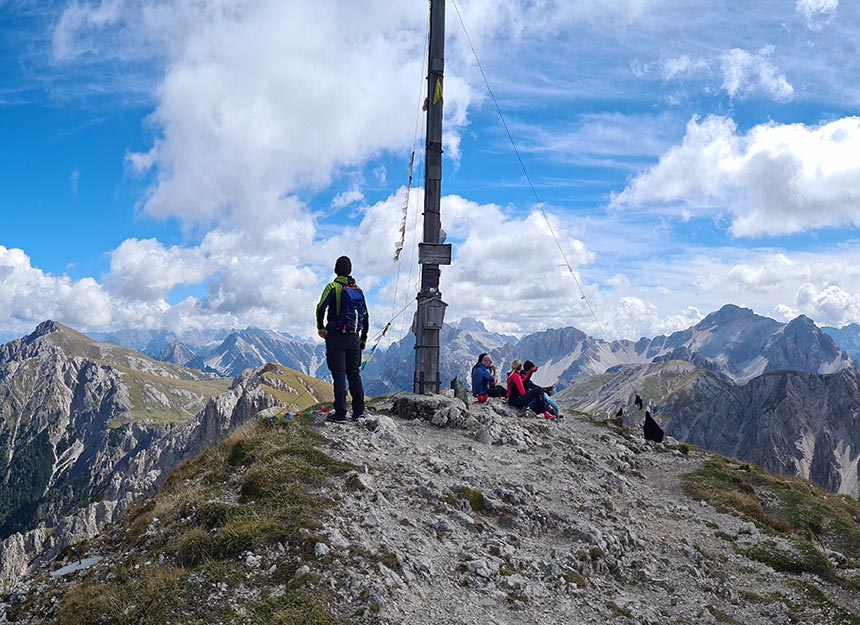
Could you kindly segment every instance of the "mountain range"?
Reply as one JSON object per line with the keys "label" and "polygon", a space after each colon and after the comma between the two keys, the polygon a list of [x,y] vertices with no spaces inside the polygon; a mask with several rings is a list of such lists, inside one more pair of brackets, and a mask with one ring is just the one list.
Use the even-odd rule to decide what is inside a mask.
{"label": "mountain range", "polygon": [[[470,386],[470,371],[480,353],[490,353],[502,370],[515,358],[532,360],[542,366],[536,378],[543,384],[564,388],[583,376],[598,374],[621,364],[682,360],[728,376],[741,383],[763,373],[782,369],[826,373],[852,367],[851,355],[860,353],[860,325],[841,328],[819,328],[804,315],[785,324],[761,315],[729,303],[690,328],[666,336],[608,341],[594,338],[573,327],[545,330],[519,338],[488,331],[482,322],[467,318],[444,326],[441,336],[440,370],[444,386],[456,376]],[[234,377],[244,370],[272,362],[330,382],[322,341],[301,339],[284,332],[254,328],[226,331],[197,331],[180,336],[164,331],[127,331],[93,335],[95,339],[136,350],[154,359],[179,364],[224,377]],[[409,332],[401,339],[379,348],[367,364],[364,375],[366,393],[372,396],[412,389],[414,338]]]}
{"label": "mountain range", "polygon": [[333,398],[329,384],[271,364],[261,372],[250,370],[231,382],[193,369],[156,361],[131,350],[93,340],[61,324],[48,321],[40,324],[32,334],[0,346],[0,523],[0,579],[13,579],[27,568],[35,552],[51,554],[74,540],[79,540],[121,515],[138,496],[156,491],[179,461],[192,458],[227,432],[270,407],[294,404],[296,409]]}
{"label": "mountain range", "polygon": [[[544,386],[554,385],[559,391],[585,376],[599,374],[623,364],[684,360],[708,370],[725,374],[740,384],[763,373],[782,369],[826,373],[856,367],[850,357],[806,316],[800,316],[785,324],[733,305],[726,305],[690,328],[667,336],[629,340],[606,341],[594,338],[575,328],[552,329],[527,335],[520,339],[488,332],[481,323],[470,320],[445,327],[441,339],[440,368],[443,382],[457,376],[470,384],[469,373],[481,352],[490,353],[501,372],[514,359],[531,360],[541,366],[534,380]],[[376,354],[365,370],[366,386],[369,394],[382,394],[411,388],[412,336]]]}
{"label": "mountain range", "polygon": [[836,344],[852,358],[856,359],[860,359],[860,325],[856,324],[849,324],[840,328],[822,326],[822,330],[832,338]]}

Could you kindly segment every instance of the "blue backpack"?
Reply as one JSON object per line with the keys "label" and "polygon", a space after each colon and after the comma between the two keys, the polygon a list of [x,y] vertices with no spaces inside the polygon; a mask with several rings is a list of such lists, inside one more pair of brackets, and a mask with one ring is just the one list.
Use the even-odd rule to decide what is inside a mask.
{"label": "blue backpack", "polygon": [[340,303],[339,312],[334,319],[334,330],[340,332],[347,334],[360,334],[363,328],[366,311],[366,303],[362,290],[354,285],[340,285]]}

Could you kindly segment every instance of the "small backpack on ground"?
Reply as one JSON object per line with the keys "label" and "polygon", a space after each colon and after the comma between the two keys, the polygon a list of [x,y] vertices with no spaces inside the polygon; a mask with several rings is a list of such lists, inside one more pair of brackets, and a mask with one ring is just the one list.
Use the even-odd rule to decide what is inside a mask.
{"label": "small backpack on ground", "polygon": [[458,379],[460,378],[456,377],[451,380],[451,387],[454,391],[455,397],[463,401],[468,408],[469,403],[468,396],[468,392],[463,382]]}
{"label": "small backpack on ground", "polygon": [[366,313],[366,303],[362,290],[354,284],[342,285],[340,291],[340,309],[334,320],[334,331],[348,334],[359,334],[362,330]]}

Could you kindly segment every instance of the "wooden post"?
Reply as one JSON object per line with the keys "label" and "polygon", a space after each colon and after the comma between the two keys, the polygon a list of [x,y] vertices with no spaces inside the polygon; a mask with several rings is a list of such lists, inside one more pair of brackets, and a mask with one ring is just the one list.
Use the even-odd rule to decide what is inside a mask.
{"label": "wooden post", "polygon": [[[450,246],[440,245],[441,216],[440,211],[442,166],[442,149],[443,89],[445,28],[445,0],[430,0],[430,26],[428,59],[427,122],[425,160],[423,243],[428,251],[418,260],[421,264],[421,288],[417,297],[418,307],[416,318],[415,370],[413,388],[415,393],[439,393],[441,384],[439,366],[440,337],[446,304],[442,300],[439,288],[440,276],[439,264],[450,264]],[[445,256],[445,249],[447,247],[447,263]]]}

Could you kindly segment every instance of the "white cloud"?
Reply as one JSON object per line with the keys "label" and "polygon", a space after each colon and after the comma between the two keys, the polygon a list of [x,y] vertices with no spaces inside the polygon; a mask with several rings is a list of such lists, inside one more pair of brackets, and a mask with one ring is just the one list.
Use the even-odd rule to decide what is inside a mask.
{"label": "white cloud", "polygon": [[797,12],[804,20],[808,28],[815,31],[820,30],[833,19],[839,5],[839,0],[797,0],[796,7]]}
{"label": "white cloud", "polygon": [[798,311],[814,319],[820,324],[832,325],[840,327],[849,323],[857,323],[860,318],[860,291],[850,292],[836,285],[830,285],[821,289],[812,283],[804,283],[797,291],[795,306]]}
{"label": "white cloud", "polygon": [[153,169],[158,162],[157,149],[157,143],[149,151],[140,153],[136,152],[127,152],[125,158],[126,164],[130,167],[133,174],[138,175],[144,174]]}
{"label": "white cloud", "polygon": [[677,213],[682,209],[698,215],[712,214],[726,209],[732,216],[731,233],[736,236],[782,235],[814,229],[841,226],[860,226],[860,214],[856,209],[860,199],[860,118],[849,117],[817,126],[770,123],[756,126],[745,134],[739,134],[735,123],[727,118],[711,116],[702,121],[694,118],[689,122],[683,142],[669,149],[655,166],[632,181],[624,191],[612,199],[612,206],[617,209],[628,206],[661,205]]}
{"label": "white cloud", "polygon": [[[760,259],[754,264],[736,264],[728,272],[728,279],[742,288],[760,292],[772,292],[780,289],[788,280],[797,279],[796,264],[784,254],[776,254],[768,258]],[[808,273],[808,269],[801,269],[799,273]]]}
{"label": "white cloud", "polygon": [[[351,254],[359,280],[374,300],[374,322],[387,315],[397,288],[396,309],[413,301],[416,276],[408,276],[421,190],[412,195],[403,264],[391,262],[401,214],[402,190],[379,202],[358,207],[347,224],[330,224],[298,201],[371,163],[376,184],[385,186],[388,174],[374,159],[386,152],[407,153],[413,133],[424,47],[425,6],[415,3],[321,1],[308,6],[276,0],[103,1],[70,3],[54,30],[54,60],[69,72],[103,61],[111,73],[141,59],[158,84],[147,126],[153,143],[125,157],[128,169],[154,183],[140,205],[145,216],[180,219],[185,232],[205,234],[199,241],[173,247],[154,240],[128,239],[111,254],[111,273],[105,277],[113,324],[140,327],[223,327],[253,324],[310,334],[312,308],[337,256]],[[671,211],[690,217],[728,211],[735,236],[801,231],[808,228],[856,223],[856,129],[766,125],[741,135],[729,119],[692,120],[683,144],[668,150],[672,119],[656,114],[621,115],[607,110],[578,118],[573,124],[532,133],[534,151],[581,155],[586,149],[591,163],[664,155],[659,164],[632,183],[614,203],[618,208],[666,201]],[[755,2],[732,25],[732,38],[700,16],[704,29],[688,29],[689,8],[637,0],[551,2],[463,0],[461,10],[486,67],[513,68],[546,44],[546,76],[529,67],[496,90],[510,106],[535,106],[542,94],[571,101],[598,93],[639,97],[621,77],[630,78],[630,50],[644,51],[640,75],[678,83],[701,76],[719,81],[735,99],[766,95],[783,101],[793,94],[785,72],[800,86],[797,58],[808,53],[777,38],[779,56],[758,36]],[[685,327],[724,302],[745,298],[761,307],[768,297],[793,305],[799,280],[817,283],[818,273],[802,272],[815,262],[794,260],[793,267],[767,257],[761,266],[741,253],[705,252],[673,258],[631,256],[598,280],[611,246],[598,249],[596,240],[610,235],[558,211],[550,210],[552,222],[610,338],[667,332]],[[443,270],[442,289],[454,316],[477,316],[498,329],[520,331],[574,324],[592,332],[598,331],[539,214],[450,196],[444,198],[443,217],[457,263]],[[450,10],[445,93],[446,155],[459,155],[461,138],[484,91],[455,16]],[[676,26],[698,44],[686,51],[665,45]],[[181,286],[197,287],[207,295],[166,304]],[[798,14],[806,4],[818,22],[828,14],[827,1],[798,2]],[[357,187],[333,200],[334,208],[363,200]],[[99,284],[70,281],[77,289],[108,298]],[[578,72],[556,77],[550,56]],[[597,46],[594,63],[569,63]],[[809,66],[804,80],[822,76],[821,65]],[[641,242],[619,237],[624,253]],[[701,7],[711,18],[717,7]]]}
{"label": "white cloud", "polygon": [[107,325],[112,320],[111,297],[91,277],[75,281],[66,276],[59,277],[50,275],[31,265],[30,259],[22,250],[0,246],[0,318],[13,320],[13,325],[22,330],[46,319],[52,319],[80,327],[94,327]]}
{"label": "white cloud", "polygon": [[365,197],[362,191],[356,187],[354,187],[346,191],[337,194],[332,201],[332,207],[335,209],[340,209],[355,203],[364,201]]}
{"label": "white cloud", "polygon": [[98,5],[82,5],[76,1],[69,5],[63,13],[53,32],[53,54],[56,59],[62,61],[67,61],[90,52],[96,51],[97,43],[93,40],[96,33],[107,27],[115,24],[119,21],[125,0],[102,0]]}
{"label": "white cloud", "polygon": [[[143,212],[158,219],[174,217],[187,222],[236,225],[251,216],[278,217],[277,199],[304,190],[322,189],[346,168],[363,164],[383,151],[406,149],[413,134],[417,87],[422,72],[425,17],[420,5],[394,4],[380,0],[356,4],[325,0],[309,5],[268,0],[225,4],[219,0],[192,3],[168,2],[73,4],[65,12],[55,32],[55,57],[66,61],[89,49],[99,37],[119,44],[119,49],[101,51],[105,58],[136,58],[152,48],[151,56],[165,58],[164,72],[157,94],[158,102],[149,122],[158,134],[152,150],[126,156],[136,174],[155,169],[156,179],[143,203]],[[475,96],[471,87],[453,72],[445,82],[446,154],[457,157],[460,131],[468,123],[468,109]],[[101,31],[109,24],[115,27],[108,36]]]}
{"label": "white cloud", "polygon": [[687,54],[683,54],[677,57],[664,59],[660,65],[663,80],[667,81],[682,78],[686,76],[696,75],[710,70],[709,62],[701,58],[694,58]]}
{"label": "white cloud", "polygon": [[132,238],[124,241],[111,255],[111,281],[120,295],[136,299],[150,301],[164,299],[175,286],[182,285],[198,284],[213,272],[216,266],[202,250],[183,248],[176,246],[166,248],[156,239],[137,240]]}
{"label": "white cloud", "polygon": [[779,74],[777,68],[772,65],[768,59],[772,56],[774,49],[770,47],[761,50],[758,54],[752,54],[746,50],[738,48],[732,49],[725,53],[721,57],[723,77],[723,87],[731,97],[742,97],[758,91],[763,91],[778,100],[790,100],[793,96],[794,90],[792,86],[786,79],[784,74]]}

